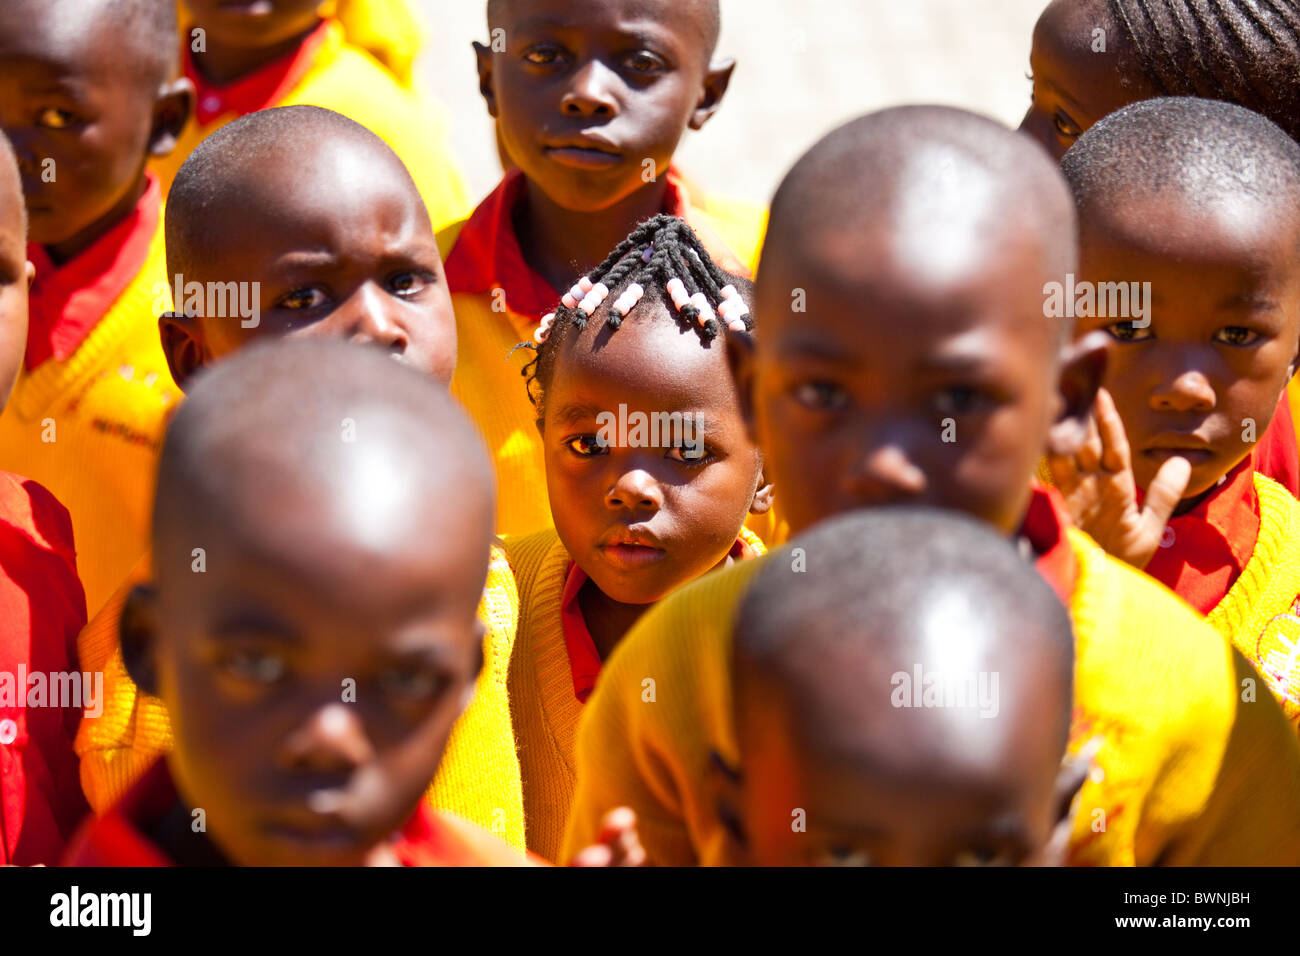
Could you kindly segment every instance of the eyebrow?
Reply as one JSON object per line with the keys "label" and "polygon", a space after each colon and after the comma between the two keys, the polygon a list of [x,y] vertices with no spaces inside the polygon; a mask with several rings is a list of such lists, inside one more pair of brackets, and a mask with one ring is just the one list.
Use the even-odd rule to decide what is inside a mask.
{"label": "eyebrow", "polygon": [[596,419],[601,412],[607,410],[595,408],[595,406],[577,403],[570,403],[560,408],[555,417],[556,424],[570,426]]}
{"label": "eyebrow", "polygon": [[267,613],[254,609],[239,609],[222,615],[208,633],[219,638],[231,638],[254,633],[272,638],[285,643],[300,644],[300,637],[296,630],[279,618]]}

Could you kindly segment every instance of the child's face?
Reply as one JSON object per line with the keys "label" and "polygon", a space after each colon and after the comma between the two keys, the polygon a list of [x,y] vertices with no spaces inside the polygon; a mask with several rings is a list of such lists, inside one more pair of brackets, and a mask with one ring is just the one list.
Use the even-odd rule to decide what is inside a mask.
{"label": "child's face", "polygon": [[[1032,101],[1020,129],[1029,134],[1059,160],[1085,130],[1110,113],[1139,100],[1156,95],[1140,72],[1131,67],[1132,53],[1129,42],[1112,17],[1106,0],[1054,0],[1044,11],[1035,28],[1030,58],[1033,82]],[[1100,48],[1104,36],[1104,51]]]}
{"label": "child's face", "polygon": [[[1057,320],[1044,318],[1041,250],[1028,240],[985,243],[955,272],[939,275],[922,266],[899,265],[889,228],[855,240],[828,236],[821,250],[770,240],[757,294],[759,329],[752,357],[740,357],[739,377],[750,401],[755,432],[793,533],[827,517],[861,507],[898,503],[930,505],[967,512],[1011,534],[1018,528],[1028,503],[1031,480],[1052,424],[1065,410],[1059,380],[1061,331]],[[800,294],[805,298],[806,312],[791,310]]]}
{"label": "child's face", "polygon": [[700,128],[720,103],[731,70],[728,63],[711,70],[704,38],[706,31],[705,0],[513,0],[503,3],[498,26],[505,31],[506,52],[495,53],[477,44],[481,86],[509,156],[555,205],[588,213],[608,208],[646,186],[647,167],[657,177],[665,173],[686,127]]}
{"label": "child's face", "polygon": [[1250,452],[1254,441],[1267,430],[1282,390],[1294,372],[1300,336],[1300,222],[1281,213],[1280,206],[1243,202],[1217,207],[1192,206],[1171,195],[1091,203],[1082,213],[1082,279],[1093,282],[1150,282],[1149,328],[1138,328],[1114,318],[1079,318],[1079,333],[1101,328],[1111,334],[1105,382],[1124,421],[1137,486],[1146,489],[1166,459],[1179,454],[1193,466],[1185,498],[1205,493]]}
{"label": "child's face", "polygon": [[60,17],[32,2],[0,3],[0,121],[18,156],[29,217],[29,240],[49,246],[69,246],[68,255],[74,254],[127,213],[138,200],[146,160],[155,146],[155,111],[161,92],[127,62],[122,45],[94,30],[59,22]]}
{"label": "child's face", "polygon": [[[396,358],[448,384],[456,362],[455,322],[438,249],[422,199],[409,180],[392,174],[392,163],[373,163],[349,142],[322,147],[316,176],[297,180],[273,167],[245,195],[245,200],[216,205],[205,225],[207,254],[197,257],[199,274],[183,276],[186,283],[260,282],[258,325],[246,328],[240,316],[208,316],[196,308],[197,321],[163,320],[163,340],[179,385],[200,365],[218,360],[260,336],[341,338],[389,349]],[[182,302],[175,302],[176,312],[189,311]]]}
{"label": "child's face", "polygon": [[2,410],[12,390],[24,357],[28,325],[28,291],[34,268],[26,258],[26,238],[23,223],[23,198],[17,170],[0,154],[0,410]]}
{"label": "child's face", "polygon": [[724,561],[754,501],[761,474],[760,454],[747,436],[736,392],[728,374],[722,339],[705,347],[694,330],[683,331],[666,315],[635,315],[616,331],[608,330],[598,314],[584,330],[564,340],[545,399],[542,433],[550,504],[558,533],[573,559],[608,597],[626,604],[650,604]]}
{"label": "child's face", "polygon": [[[486,508],[448,507],[442,499],[425,502],[381,474],[370,507],[333,514],[306,485],[278,495],[273,484],[255,490],[269,500],[261,507],[240,509],[248,522],[197,519],[187,535],[163,534],[174,556],[159,552],[154,666],[176,739],[170,765],[188,807],[204,809],[209,833],[230,861],[243,865],[357,865],[406,822],[433,777],[453,724],[465,707],[481,662],[481,630],[476,613],[486,573]],[[205,543],[206,572],[192,574],[191,542]]]}
{"label": "child's face", "polygon": [[202,28],[220,42],[240,47],[268,47],[287,41],[308,31],[319,21],[318,11],[324,0],[220,0],[183,0],[194,25]]}

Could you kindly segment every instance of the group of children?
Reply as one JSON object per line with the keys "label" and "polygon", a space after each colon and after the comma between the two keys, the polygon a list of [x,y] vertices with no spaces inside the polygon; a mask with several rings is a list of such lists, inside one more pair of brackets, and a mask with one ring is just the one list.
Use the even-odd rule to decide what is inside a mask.
{"label": "group of children", "polygon": [[[489,0],[477,73],[509,172],[469,210],[439,107],[414,89],[401,1],[9,0],[0,14],[0,630],[0,863],[90,865],[1064,865],[1294,864],[1300,861],[1300,472],[1290,400],[1300,358],[1300,8],[1287,0],[1053,0],[1034,31],[1034,100],[1021,131],[951,107],[900,107],[855,119],[814,144],[784,179],[768,211],[706,197],[672,165],[678,141],[719,109],[735,63],[717,57],[718,0]],[[79,700],[36,699],[31,686],[71,688]],[[1095,293],[1053,309],[1050,288]]]}

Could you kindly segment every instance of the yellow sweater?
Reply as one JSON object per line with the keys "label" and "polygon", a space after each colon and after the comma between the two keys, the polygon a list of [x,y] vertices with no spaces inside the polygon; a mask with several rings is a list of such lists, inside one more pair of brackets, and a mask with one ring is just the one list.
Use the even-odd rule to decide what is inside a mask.
{"label": "yellow sweater", "polygon": [[[536,426],[536,412],[528,397],[522,370],[535,354],[530,349],[513,350],[521,343],[532,343],[536,322],[530,317],[512,310],[506,297],[483,293],[457,293],[452,296],[458,331],[458,361],[451,392],[463,404],[481,430],[496,463],[498,495],[497,533],[513,537],[552,526],[548,500],[541,437]],[[692,207],[691,225],[709,230],[720,238],[740,261],[753,266],[760,251],[767,211],[709,200],[702,206]],[[775,511],[749,519],[746,526],[765,541],[784,540]],[[465,223],[460,222],[443,231],[437,238],[444,260],[450,255]]]}
{"label": "yellow sweater", "polygon": [[1253,478],[1260,508],[1260,527],[1254,550],[1236,582],[1206,619],[1244,655],[1262,676],[1274,696],[1278,698],[1288,719],[1300,730],[1300,556],[1300,505],[1283,486],[1257,472]]}
{"label": "yellow sweater", "polygon": [[[1108,556],[1084,533],[1069,531],[1079,570],[1070,609],[1076,631],[1076,699],[1070,746],[1074,752],[1095,735],[1106,737],[1098,759],[1102,774],[1086,783],[1071,849],[1071,862],[1084,865],[1295,864],[1300,861],[1300,746],[1270,695],[1246,704],[1238,693],[1240,681],[1254,672],[1211,627],[1163,587]],[[577,741],[578,785],[565,843],[566,853],[591,841],[602,813],[623,804],[637,811],[640,838],[653,862],[669,865],[738,863],[743,857],[716,813],[722,783],[708,756],[713,749],[732,766],[740,765],[733,718],[730,676],[731,629],[743,592],[762,562],[754,560],[704,578],[663,601],[641,621],[611,657],[586,708]]]}
{"label": "yellow sweater", "polygon": [[155,468],[168,412],[181,395],[172,379],[161,346],[154,306],[154,284],[166,281],[161,212],[145,265],[75,351],[64,360],[48,359],[31,372],[23,369],[7,406],[0,416],[0,468],[28,477],[47,487],[72,514],[78,570],[86,592],[87,612],[94,616],[146,550]]}
{"label": "yellow sweater", "polygon": [[[436,810],[450,812],[490,830],[520,850],[524,847],[523,800],[506,687],[519,608],[518,592],[502,551],[494,546],[479,616],[486,626],[484,663],[472,702],[455,725],[427,797]],[[83,790],[92,809],[100,814],[113,804],[171,747],[172,737],[167,712],[159,699],[140,692],[125,670],[117,630],[125,599],[131,588],[150,579],[148,554],[120,589],[77,639],[82,670],[104,673],[104,707],[99,718],[83,717],[75,742]]]}
{"label": "yellow sweater", "polygon": [[[343,26],[333,21],[328,23],[327,36],[302,80],[285,97],[269,106],[310,105],[331,109],[356,121],[383,139],[403,161],[425,200],[435,230],[462,218],[470,208],[463,179],[446,143],[448,122],[444,108],[429,97],[408,90],[374,59],[345,39]],[[160,178],[165,195],[184,161],[202,139],[239,116],[231,111],[202,126],[192,117],[172,154],[153,161],[152,168]]]}
{"label": "yellow sweater", "polygon": [[[577,699],[561,618],[561,603],[571,558],[554,529],[505,540],[505,550],[520,596],[518,636],[511,661],[508,688],[521,774],[528,849],[548,860],[560,862],[564,831],[576,784],[575,739],[583,704]],[[751,533],[742,529],[742,540],[754,554],[765,554],[764,543]]]}

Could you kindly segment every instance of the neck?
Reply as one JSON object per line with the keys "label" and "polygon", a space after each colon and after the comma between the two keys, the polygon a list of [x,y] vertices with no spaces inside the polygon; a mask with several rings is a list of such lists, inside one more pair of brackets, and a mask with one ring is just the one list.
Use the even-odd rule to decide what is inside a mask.
{"label": "neck", "polygon": [[147,182],[144,166],[142,162],[136,185],[125,193],[123,197],[109,212],[74,236],[59,242],[45,245],[46,252],[55,265],[62,265],[85,250],[111,230],[135,210],[147,187]]}
{"label": "neck", "polygon": [[530,181],[527,182],[525,202],[516,209],[514,225],[525,261],[555,289],[565,291],[572,285],[575,276],[588,273],[597,265],[641,223],[662,211],[667,187],[667,178],[662,176],[613,206],[597,212],[577,212],[559,207]]}
{"label": "neck", "polygon": [[230,865],[204,833],[194,831],[192,813],[178,800],[169,812],[156,824],[148,835],[170,861],[179,866],[226,866]]}
{"label": "neck", "polygon": [[590,577],[583,586],[579,594],[579,603],[587,627],[602,661],[606,660],[623,637],[652,605],[636,605],[620,603],[610,598],[596,586]]}
{"label": "neck", "polygon": [[210,37],[204,51],[191,53],[197,70],[204,79],[217,86],[223,86],[235,82],[292,53],[319,24],[319,20],[301,33],[282,42],[267,47],[254,47],[232,46]]}

